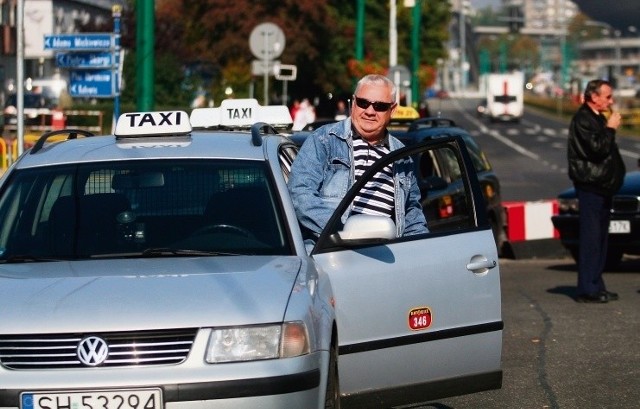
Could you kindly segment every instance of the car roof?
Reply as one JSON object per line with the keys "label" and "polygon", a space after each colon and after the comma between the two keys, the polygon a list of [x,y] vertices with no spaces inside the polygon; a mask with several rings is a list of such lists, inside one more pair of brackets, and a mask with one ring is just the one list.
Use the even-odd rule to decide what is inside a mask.
{"label": "car roof", "polygon": [[[255,119],[264,119],[279,123],[291,122],[290,114],[286,110],[286,118],[277,114],[272,106],[265,110],[257,105],[257,101],[238,100],[221,108],[209,108],[205,111],[194,110],[190,115],[183,111],[165,111],[128,113],[122,114],[118,120],[114,134],[110,135],[75,138],[79,134],[84,136],[85,132],[66,130],[50,132],[43,135],[33,148],[25,153],[16,164],[16,168],[49,166],[53,164],[66,164],[104,161],[173,158],[207,158],[265,160],[265,155],[262,140],[266,137],[281,138],[282,142],[288,140],[267,123],[255,123]],[[69,138],[61,141],[60,136]],[[243,108],[245,117],[241,119]],[[228,117],[221,119],[223,115]]]}

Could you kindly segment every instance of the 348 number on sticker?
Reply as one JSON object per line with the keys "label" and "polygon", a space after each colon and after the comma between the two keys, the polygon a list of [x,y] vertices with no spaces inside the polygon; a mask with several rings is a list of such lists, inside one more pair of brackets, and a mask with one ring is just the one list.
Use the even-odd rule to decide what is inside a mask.
{"label": "348 number on sticker", "polygon": [[432,315],[431,311],[429,307],[420,307],[412,309],[409,313],[408,320],[409,327],[413,330],[422,330],[427,328],[431,326],[432,320]]}

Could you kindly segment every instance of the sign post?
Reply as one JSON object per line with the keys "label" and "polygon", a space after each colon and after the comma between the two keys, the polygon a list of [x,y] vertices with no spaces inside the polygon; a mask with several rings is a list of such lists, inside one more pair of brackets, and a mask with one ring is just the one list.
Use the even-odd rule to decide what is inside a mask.
{"label": "sign post", "polygon": [[[258,25],[251,31],[249,44],[251,51],[256,58],[264,61],[266,66],[269,67],[272,60],[280,56],[285,46],[286,40],[283,31],[275,23],[263,23]],[[268,100],[269,76],[273,71],[266,69],[263,74],[264,76],[264,100],[263,105],[268,105]]]}
{"label": "sign post", "polygon": [[69,94],[73,97],[106,98],[114,98],[113,121],[113,127],[120,114],[120,79],[121,73],[120,48],[120,22],[122,6],[115,4],[112,8],[112,16],[114,20],[114,33],[79,33],[48,35],[44,35],[44,50],[63,51],[56,54],[56,63],[58,67],[70,69],[70,77]]}

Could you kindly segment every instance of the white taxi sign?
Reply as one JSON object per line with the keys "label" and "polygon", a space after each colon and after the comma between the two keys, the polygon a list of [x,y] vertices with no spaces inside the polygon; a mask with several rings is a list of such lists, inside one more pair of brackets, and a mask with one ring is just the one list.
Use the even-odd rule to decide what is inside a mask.
{"label": "white taxi sign", "polygon": [[192,129],[188,114],[183,111],[156,111],[154,112],[139,112],[125,113],[120,116],[117,122],[116,128],[114,133],[116,137],[132,137],[162,135],[182,135],[189,134]]}
{"label": "white taxi sign", "polygon": [[223,100],[219,108],[197,108],[192,111],[190,117],[191,125],[195,128],[207,128],[219,126],[230,127],[249,127],[258,122],[264,122],[276,127],[278,126],[287,127],[292,125],[292,119],[287,107],[283,105],[265,106],[260,106],[257,100],[252,98],[244,99],[231,99]]}

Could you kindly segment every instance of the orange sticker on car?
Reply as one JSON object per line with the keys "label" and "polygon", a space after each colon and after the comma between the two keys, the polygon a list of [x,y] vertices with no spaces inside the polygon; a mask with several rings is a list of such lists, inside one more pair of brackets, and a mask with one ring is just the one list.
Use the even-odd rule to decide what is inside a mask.
{"label": "orange sticker on car", "polygon": [[423,330],[429,328],[432,322],[432,313],[429,307],[424,306],[412,309],[409,313],[408,318],[408,322],[410,329],[415,331],[419,330]]}

